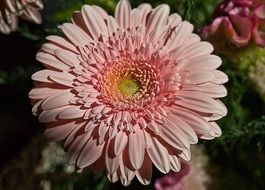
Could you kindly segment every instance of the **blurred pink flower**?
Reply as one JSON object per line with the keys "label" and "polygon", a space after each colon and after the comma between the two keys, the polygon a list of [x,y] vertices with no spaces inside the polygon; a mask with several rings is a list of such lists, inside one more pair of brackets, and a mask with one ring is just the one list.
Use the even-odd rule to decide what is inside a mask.
{"label": "blurred pink flower", "polygon": [[185,184],[183,178],[188,175],[190,171],[190,166],[187,164],[189,163],[182,162],[181,165],[181,171],[176,173],[177,172],[171,172],[168,174],[160,178],[155,181],[155,189],[158,190],[188,190],[186,189],[185,188]]}
{"label": "blurred pink flower", "polygon": [[208,163],[208,157],[204,152],[203,147],[199,146],[193,146],[192,149],[192,158],[190,162],[181,162],[181,171],[177,173],[173,172],[171,172],[163,177],[159,178],[155,181],[155,189],[158,190],[206,190],[208,186],[211,182],[211,178],[207,171]]}
{"label": "blurred pink flower", "polygon": [[65,148],[69,155],[69,163],[77,166],[81,170],[88,167],[96,173],[105,170],[110,181],[115,182],[120,179],[123,185],[129,185],[135,174],[141,183],[147,184],[151,181],[152,163],[163,173],[180,170],[180,158],[190,160],[190,144],[196,144],[199,138],[206,139],[212,139],[221,135],[221,131],[215,121],[226,115],[227,111],[225,106],[217,99],[227,95],[227,91],[223,85],[228,79],[224,73],[216,69],[221,65],[221,58],[211,54],[214,48],[209,43],[201,41],[198,35],[193,34],[193,25],[186,21],[182,22],[178,14],[169,15],[170,11],[169,6],[164,4],[154,8],[147,4],[143,4],[132,10],[129,1],[121,0],[117,5],[114,17],[108,15],[104,10],[97,6],[84,5],[81,10],[73,14],[72,23],[65,23],[59,27],[66,37],[52,36],[47,37],[48,42],[43,45],[36,58],[47,68],[36,73],[31,77],[35,82],[35,87],[29,95],[34,105],[33,113],[39,116],[39,120],[49,125],[44,135],[50,140],[59,141],[66,139]]}
{"label": "blurred pink flower", "polygon": [[[238,47],[242,47],[247,45],[251,41],[256,44],[265,47],[265,37],[264,33],[265,27],[265,4],[260,0],[226,0],[217,7],[214,13],[212,22],[209,26],[205,26],[201,31],[201,35],[203,39],[208,39],[215,35],[220,37],[220,38],[229,42]],[[212,37],[215,38],[218,40],[216,37]]]}
{"label": "blurred pink flower", "polygon": [[39,24],[43,21],[42,20],[39,10],[43,8],[42,0],[1,0],[0,3],[0,32],[5,34],[9,34],[11,32],[16,30],[18,22],[18,16],[26,20]]}

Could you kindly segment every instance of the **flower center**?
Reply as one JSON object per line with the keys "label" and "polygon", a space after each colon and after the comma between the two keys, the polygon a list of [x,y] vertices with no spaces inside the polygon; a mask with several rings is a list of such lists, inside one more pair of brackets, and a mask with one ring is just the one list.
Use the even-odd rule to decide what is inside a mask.
{"label": "flower center", "polygon": [[120,91],[121,94],[125,96],[131,96],[135,94],[138,90],[139,89],[138,85],[134,80],[130,79],[124,79],[126,80],[121,80],[121,81],[118,87]]}
{"label": "flower center", "polygon": [[143,106],[149,102],[155,97],[159,90],[159,85],[158,79],[160,75],[158,75],[154,66],[142,60],[130,60],[125,58],[125,59],[116,60],[111,63],[108,63],[104,69],[101,72],[98,85],[99,90],[106,101],[111,104],[115,107],[119,109],[137,109]]}

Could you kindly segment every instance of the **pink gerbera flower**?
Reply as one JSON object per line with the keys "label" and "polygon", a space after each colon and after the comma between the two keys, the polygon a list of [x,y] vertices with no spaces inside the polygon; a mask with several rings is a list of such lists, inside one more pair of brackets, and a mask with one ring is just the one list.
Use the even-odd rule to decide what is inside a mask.
{"label": "pink gerbera flower", "polygon": [[39,10],[43,8],[42,0],[0,0],[0,32],[5,34],[9,34],[11,32],[16,30],[18,22],[18,16],[19,16],[24,19],[35,23],[40,24],[42,21],[41,14],[40,16]]}
{"label": "pink gerbera flower", "polygon": [[36,86],[29,95],[34,105],[33,113],[39,116],[39,120],[48,126],[45,135],[49,140],[58,141],[65,139],[65,148],[69,155],[69,163],[74,164],[81,170],[88,167],[93,171],[97,172],[105,170],[110,181],[116,182],[119,178],[124,185],[128,185],[136,175],[141,183],[146,184],[150,182],[152,170],[152,163],[163,173],[180,170],[180,159],[190,160],[190,144],[196,144],[199,138],[206,139],[212,139],[221,135],[221,131],[215,121],[226,115],[227,109],[217,98],[226,96],[227,92],[223,84],[229,79],[223,72],[216,70],[221,64],[221,58],[211,54],[214,48],[209,43],[201,41],[197,34],[193,34],[193,25],[186,21],[182,22],[178,14],[170,14],[169,6],[164,4],[154,8],[147,4],[143,4],[132,10],[130,4],[127,0],[121,0],[116,7],[115,17],[110,16],[98,6],[83,5],[81,12],[75,12],[72,19],[72,23],[65,23],[59,27],[66,37],[52,36],[47,37],[48,42],[43,45],[36,58],[48,69],[39,71],[32,76]]}

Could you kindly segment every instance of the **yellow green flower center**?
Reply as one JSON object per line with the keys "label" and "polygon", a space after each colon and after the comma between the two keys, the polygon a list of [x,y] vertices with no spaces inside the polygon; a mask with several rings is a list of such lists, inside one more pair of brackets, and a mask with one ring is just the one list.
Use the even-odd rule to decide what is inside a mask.
{"label": "yellow green flower center", "polygon": [[101,93],[104,100],[118,109],[139,109],[145,105],[149,102],[154,100],[154,96],[155,97],[159,90],[159,81],[161,77],[156,71],[156,67],[143,60],[138,60],[123,59],[111,62],[104,67],[101,71],[99,76],[98,85],[99,90]]}
{"label": "yellow green flower center", "polygon": [[121,94],[125,96],[131,96],[135,94],[138,90],[139,89],[138,85],[134,80],[130,79],[124,79],[126,80],[121,80],[121,82],[120,82],[118,87]]}

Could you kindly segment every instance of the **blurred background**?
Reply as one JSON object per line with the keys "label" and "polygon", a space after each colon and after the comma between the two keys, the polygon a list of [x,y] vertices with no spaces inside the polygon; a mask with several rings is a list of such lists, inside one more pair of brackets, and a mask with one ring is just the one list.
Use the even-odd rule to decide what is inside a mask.
{"label": "blurred background", "polygon": [[[37,118],[32,115],[30,101],[27,95],[33,86],[30,76],[43,67],[34,59],[37,52],[47,35],[56,34],[61,35],[57,27],[61,23],[69,21],[73,11],[78,10],[85,3],[99,5],[112,15],[117,1],[111,0],[46,0],[42,11],[43,23],[38,26],[20,19],[17,31],[8,35],[0,34],[0,155],[0,190],[96,190],[119,189],[132,189],[137,190],[154,189],[155,180],[162,176],[158,171],[154,171],[152,182],[147,186],[143,186],[135,179],[129,187],[123,187],[120,183],[111,184],[104,175],[94,175],[88,172],[77,174],[72,166],[67,165],[62,144],[47,142],[42,135],[45,127],[37,121]],[[265,97],[261,92],[265,90],[265,66],[257,70],[253,69],[257,63],[265,64],[265,51],[263,47],[250,44],[242,48],[233,47],[236,53],[236,58],[221,49],[216,48],[216,54],[222,56],[223,64],[221,68],[229,77],[229,81],[226,85],[229,94],[223,100],[228,108],[228,115],[219,121],[223,134],[220,138],[210,141],[202,140],[196,145],[191,166],[196,168],[194,172],[203,182],[203,189],[216,190],[260,190],[265,189],[265,154],[264,150],[265,138]],[[151,3],[154,7],[162,3],[170,4],[171,12],[177,12],[185,19],[195,24],[195,31],[200,33],[202,26],[210,24],[213,11],[220,1],[216,0],[168,0],[164,1],[158,0],[133,0],[131,5],[135,7],[144,2]],[[249,76],[257,76],[256,72],[263,70],[258,79]],[[264,84],[262,89],[262,85],[255,85],[260,82]]]}

